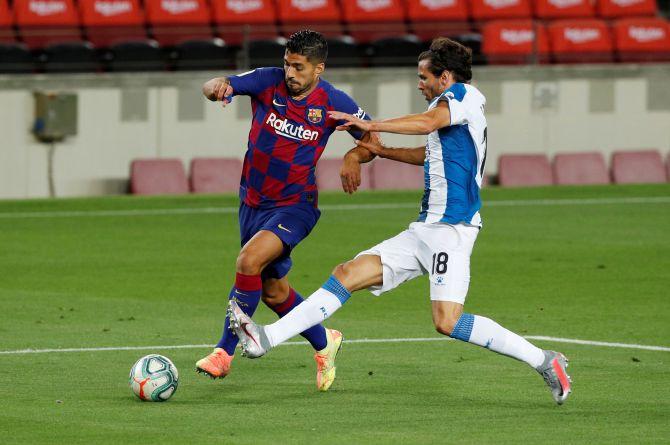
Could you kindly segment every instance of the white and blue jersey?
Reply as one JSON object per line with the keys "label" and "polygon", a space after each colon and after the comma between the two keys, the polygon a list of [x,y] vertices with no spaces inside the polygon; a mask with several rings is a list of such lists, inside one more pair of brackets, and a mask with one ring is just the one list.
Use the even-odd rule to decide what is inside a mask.
{"label": "white and blue jersey", "polygon": [[428,109],[434,109],[440,101],[447,101],[451,116],[451,124],[430,133],[428,137],[424,167],[425,188],[418,222],[435,223],[439,222],[453,224],[464,223],[480,227],[482,223],[479,211],[481,204],[479,193],[481,187],[486,157],[487,133],[487,124],[484,115],[485,97],[478,89],[468,84],[456,83],[431,102]]}

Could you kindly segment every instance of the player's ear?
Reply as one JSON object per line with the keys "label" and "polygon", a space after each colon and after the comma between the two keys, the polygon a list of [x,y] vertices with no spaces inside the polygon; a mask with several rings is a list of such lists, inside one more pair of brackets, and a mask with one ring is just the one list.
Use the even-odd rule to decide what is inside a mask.
{"label": "player's ear", "polygon": [[315,65],[315,73],[318,75],[320,75],[324,72],[325,68],[325,64],[326,63],[322,62]]}

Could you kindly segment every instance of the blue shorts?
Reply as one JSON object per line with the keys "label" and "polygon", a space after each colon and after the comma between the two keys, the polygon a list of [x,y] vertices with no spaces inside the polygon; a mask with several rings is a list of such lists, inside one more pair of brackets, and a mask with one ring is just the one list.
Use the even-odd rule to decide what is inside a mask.
{"label": "blue shorts", "polygon": [[239,209],[239,222],[241,241],[241,246],[245,245],[253,236],[261,230],[267,230],[277,235],[284,244],[284,250],[282,254],[268,265],[261,273],[262,279],[273,278],[281,278],[288,274],[293,262],[290,257],[291,252],[311,231],[316,224],[320,216],[320,211],[310,205],[297,205],[264,209],[253,208],[242,202]]}

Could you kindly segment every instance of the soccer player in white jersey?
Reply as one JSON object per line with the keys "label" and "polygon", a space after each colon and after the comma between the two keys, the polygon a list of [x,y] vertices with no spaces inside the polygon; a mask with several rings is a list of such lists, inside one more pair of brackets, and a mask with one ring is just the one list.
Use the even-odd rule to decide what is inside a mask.
{"label": "soccer player in white jersey", "polygon": [[333,118],[347,121],[337,129],[428,135],[427,146],[415,148],[390,148],[377,143],[359,142],[357,155],[364,161],[377,156],[424,167],[425,189],[418,221],[396,236],[360,253],[352,260],[337,266],[325,284],[283,318],[268,326],[257,325],[232,302],[230,307],[231,323],[247,356],[253,358],[262,356],[270,349],[329,317],[348,300],[352,292],[366,288],[376,295],[393,289],[408,280],[427,274],[429,278],[433,320],[436,330],[443,334],[525,362],[540,373],[549,387],[556,402],[561,405],[571,392],[571,381],[566,371],[567,359],[563,354],[539,348],[488,318],[463,312],[470,276],[470,256],[482,222],[479,212],[481,205],[479,194],[486,157],[487,132],[484,114],[485,98],[479,90],[468,83],[471,79],[471,51],[446,37],[433,40],[429,50],[419,56],[418,72],[419,78],[418,87],[429,103],[427,112],[381,121],[362,121],[354,116],[336,112],[329,113]]}

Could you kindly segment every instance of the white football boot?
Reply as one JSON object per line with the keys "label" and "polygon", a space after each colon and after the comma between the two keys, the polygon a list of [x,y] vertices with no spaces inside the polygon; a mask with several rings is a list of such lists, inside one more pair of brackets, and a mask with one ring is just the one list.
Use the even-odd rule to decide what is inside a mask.
{"label": "white football boot", "polygon": [[248,315],[243,312],[234,300],[230,300],[228,311],[228,315],[230,318],[230,327],[239,338],[242,349],[242,355],[248,358],[257,358],[266,354],[272,348],[262,326],[255,323]]}
{"label": "white football boot", "polygon": [[572,380],[565,370],[568,366],[568,360],[564,355],[559,352],[544,350],[545,359],[543,363],[536,368],[551,390],[554,400],[561,406],[571,393]]}

